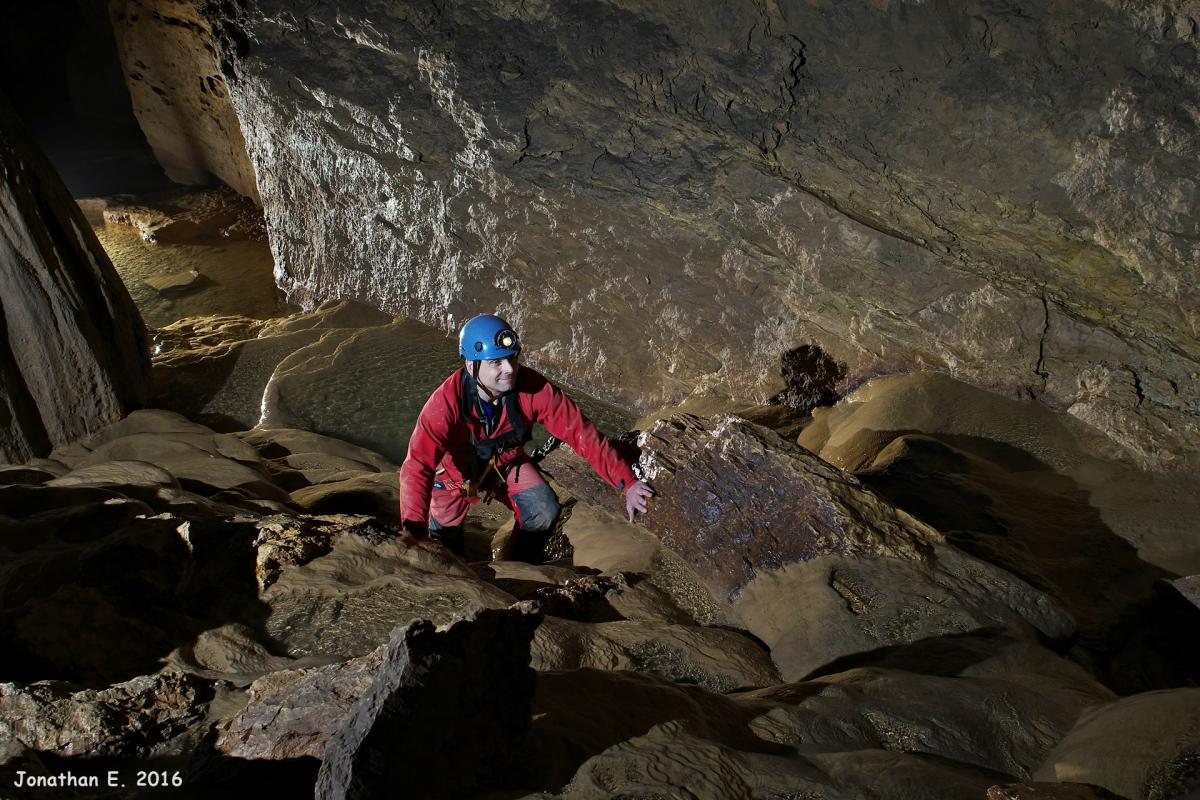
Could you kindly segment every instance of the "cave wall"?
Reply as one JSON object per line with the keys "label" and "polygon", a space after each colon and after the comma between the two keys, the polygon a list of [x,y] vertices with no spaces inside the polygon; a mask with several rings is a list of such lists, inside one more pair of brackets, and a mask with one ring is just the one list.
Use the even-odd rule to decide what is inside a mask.
{"label": "cave wall", "polygon": [[260,204],[253,167],[247,157],[244,139],[220,69],[210,27],[200,14],[199,4],[185,0],[109,0],[108,9],[123,72],[137,120],[166,175],[178,183],[205,185],[219,180],[243,195]]}
{"label": "cave wall", "polygon": [[150,369],[146,332],[137,309],[91,229],[53,168],[34,144],[8,102],[0,96],[0,461],[23,462],[96,431],[147,401]]}
{"label": "cave wall", "polygon": [[497,308],[524,333],[532,362],[606,395],[646,409],[702,390],[761,400],[778,390],[781,353],[814,342],[848,366],[846,385],[877,374],[931,368],[1013,395],[1038,397],[1107,432],[1118,450],[1149,467],[1182,466],[1200,443],[1200,311],[1196,264],[1199,233],[1195,179],[1200,93],[1195,2],[826,2],[815,0],[728,3],[471,0],[453,4],[323,3],[300,12],[281,0],[249,0],[204,7],[257,178],[281,284],[297,302],[349,296],[453,330],[472,314]]}
{"label": "cave wall", "polygon": [[0,31],[0,94],[4,94],[75,197],[89,197],[126,192],[147,192],[173,186],[163,173],[135,119],[118,58],[106,0],[59,0],[53,3],[8,4]]}

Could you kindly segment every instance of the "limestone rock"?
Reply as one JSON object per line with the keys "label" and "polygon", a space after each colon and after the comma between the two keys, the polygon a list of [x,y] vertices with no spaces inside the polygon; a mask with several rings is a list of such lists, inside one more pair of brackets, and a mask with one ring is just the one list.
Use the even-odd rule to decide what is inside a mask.
{"label": "limestone rock", "polygon": [[1192,521],[1200,511],[1200,483],[1194,476],[1152,474],[1101,456],[1104,451],[1071,417],[1031,402],[1004,398],[941,376],[915,375],[874,379],[831,409],[818,410],[798,442],[854,473],[862,482],[897,506],[945,532],[956,547],[1015,574],[1048,593],[1077,621],[1080,632],[1076,654],[1122,694],[1187,684],[1194,680],[1199,616],[1160,579],[1200,567],[1200,548]]}
{"label": "limestone rock", "polygon": [[79,690],[63,684],[40,682],[25,686],[9,683],[0,684],[0,740],[16,741],[33,750],[68,756],[146,758],[155,748],[202,718],[205,705],[213,696],[211,684],[195,677],[178,673],[161,673],[139,677],[103,689]]}
{"label": "limestone rock", "polygon": [[[225,187],[202,189],[188,187],[137,195],[116,195],[101,199],[103,223],[135,227],[143,240],[150,243],[179,243],[200,239],[210,242],[233,238],[264,238],[261,212],[253,202]],[[159,290],[153,279],[146,283]],[[188,273],[180,273],[180,279]]]}
{"label": "limestone rock", "polygon": [[846,752],[875,748],[936,756],[1027,779],[1088,707],[1112,701],[1115,696],[1078,667],[1033,644],[1015,644],[988,654],[952,675],[923,675],[905,670],[876,667],[857,668],[808,681],[751,692],[744,697],[790,701],[796,705],[778,707],[750,722],[751,728],[764,740],[791,746],[803,751]]}
{"label": "limestone rock", "polygon": [[197,4],[177,0],[167,3],[121,0],[108,5],[127,86],[138,121],[157,159],[171,179],[180,183],[206,184],[217,178],[243,195],[259,202],[253,167],[246,158],[243,136],[212,44],[213,34],[207,22],[197,12]]}
{"label": "limestone rock", "polygon": [[[73,469],[54,484],[120,482],[127,475],[126,483],[156,481],[161,485],[170,485],[177,481],[180,486],[204,495],[214,495],[224,490],[240,490],[253,497],[280,502],[288,502],[288,494],[272,482],[256,451],[234,435],[214,433],[211,429],[190,422],[179,415],[159,410],[143,410],[134,413],[96,435],[54,452],[55,457]],[[147,466],[158,468],[147,472]]]}
{"label": "limestone rock", "polygon": [[[752,580],[733,608],[743,625],[766,643],[785,680],[797,680],[848,656],[930,638],[996,629],[1036,631],[1055,640],[1066,641],[1074,631],[1074,623],[1050,597],[1007,572],[948,547],[937,546],[929,562],[889,558],[854,559],[829,556],[794,564]],[[804,614],[795,614],[797,607],[806,609]]]}
{"label": "limestone rock", "polygon": [[1200,575],[1192,575],[1169,581],[1172,588],[1179,596],[1200,610]]}
{"label": "limestone rock", "polygon": [[370,518],[352,516],[298,517],[291,515],[280,514],[264,518],[255,523],[258,533],[254,541],[257,554],[256,573],[260,590],[265,591],[277,580],[283,569],[289,566],[302,566],[330,552],[340,534],[351,533],[377,542],[390,540],[392,533],[380,531]]}
{"label": "limestone rock", "polygon": [[563,800],[588,800],[616,796],[665,796],[677,786],[695,797],[711,798],[742,797],[812,797],[824,800],[851,800],[868,796],[894,800],[971,800],[982,796],[996,774],[949,761],[898,752],[875,750],[821,754],[798,758],[785,751],[744,751],[690,734],[676,721],[657,726],[588,760],[559,797]]}
{"label": "limestone rock", "polygon": [[1032,777],[1038,781],[1068,781],[1094,784],[1133,800],[1154,800],[1186,796],[1200,789],[1200,771],[1195,767],[1200,759],[1200,688],[1184,688],[1133,695],[1096,708],[1084,715],[1048,756]]}
{"label": "limestone rock", "polygon": [[28,465],[14,466],[0,466],[0,485],[24,484],[29,485],[44,483],[57,477],[57,473]]}
{"label": "limestone rock", "polygon": [[121,486],[179,487],[179,483],[170,472],[149,462],[134,460],[111,460],[88,465],[72,470],[64,475],[45,482],[46,486],[71,486],[82,485],[97,486],[109,484]]}
{"label": "limestone rock", "polygon": [[272,655],[262,643],[253,628],[243,623],[228,623],[199,634],[194,641],[179,648],[166,657],[165,662],[169,668],[214,680],[224,681],[236,686],[247,686],[260,676],[277,671],[301,668],[309,665],[312,660],[307,661]]}
{"label": "limestone rock", "polygon": [[327,745],[315,796],[324,800],[373,797],[402,784],[411,794],[427,797],[453,796],[503,784],[504,777],[514,772],[513,762],[521,757],[520,742],[529,725],[535,678],[529,667],[529,641],[540,618],[515,611],[485,611],[438,634],[428,621],[395,630],[374,683],[355,707],[348,723]]}
{"label": "limestone rock", "polygon": [[197,270],[193,269],[187,271],[160,276],[146,280],[146,284],[160,293],[165,295],[185,293],[196,286],[201,280],[201,275]]}
{"label": "limestone rock", "polygon": [[216,747],[220,752],[239,758],[280,760],[307,755],[319,759],[323,757],[329,740],[346,726],[355,704],[369,692],[384,659],[386,644],[366,655],[340,663],[314,668],[273,672],[258,679],[248,689],[248,706],[219,729]]}
{"label": "limestone rock", "polygon": [[906,645],[864,656],[874,666],[853,668],[823,678],[721,696],[696,687],[673,685],[639,672],[602,673],[592,670],[540,673],[529,746],[541,756],[524,785],[547,787],[569,782],[562,798],[610,797],[622,793],[669,796],[681,787],[698,797],[940,798],[981,797],[1000,775],[1027,773],[1089,704],[1109,702],[1113,696],[1076,665],[1022,639],[992,634],[973,634]]}
{"label": "limestone rock", "polygon": [[539,672],[528,749],[538,754],[537,761],[528,763],[526,782],[544,788],[565,784],[589,758],[663,723],[676,722],[685,730],[704,739],[750,750],[763,746],[749,730],[748,722],[771,708],[771,704],[748,699],[738,700],[691,685],[675,684],[648,674],[625,671],[614,672],[584,668],[568,672]]}
{"label": "limestone rock", "polygon": [[757,686],[765,686],[780,683],[780,677],[767,652],[757,643],[738,632],[715,628],[647,622],[618,621],[597,623],[586,623],[547,617],[535,634],[532,652],[532,664],[538,671],[589,668],[637,671],[656,675],[669,681],[699,685],[717,693]]}
{"label": "limestone rock", "polygon": [[410,429],[397,424],[397,419],[413,420],[433,389],[456,367],[453,342],[438,331],[413,320],[396,319],[358,303],[329,301],[311,312],[261,322],[241,317],[188,318],[167,326],[156,333],[159,349],[154,362],[156,403],[221,430],[301,428],[318,436],[337,437],[342,450],[366,446],[397,462],[404,459]]}
{"label": "limestone rock", "polygon": [[[644,524],[700,578],[720,601],[730,602],[742,624],[767,643],[785,678],[794,679],[847,653],[983,627],[1031,624],[1053,638],[1068,636],[1074,624],[1050,598],[1015,576],[942,545],[942,534],[888,504],[853,478],[767,430],[733,418],[706,420],[679,414],[659,422],[643,436],[641,469],[657,490]],[[603,496],[603,488],[573,459],[555,454],[546,466],[578,496]],[[797,602],[807,613],[794,614]]]}
{"label": "limestone rock", "polygon": [[857,480],[764,429],[732,417],[703,419],[679,414],[658,423],[641,437],[643,471],[658,493],[646,522],[663,543],[685,558],[723,599],[734,600],[751,579],[789,564],[828,555],[924,560],[943,538],[940,533],[892,507],[862,487]]}
{"label": "limestone rock", "polygon": [[[260,425],[273,428],[286,427],[307,429],[368,446],[398,462],[402,459],[412,427],[398,427],[395,419],[414,420],[430,394],[461,362],[456,359],[454,343],[437,331],[412,320],[398,319],[386,325],[331,329],[315,342],[290,354],[279,363],[262,397]],[[363,386],[370,386],[370,398],[364,396]]]}
{"label": "limestone rock", "polygon": [[317,485],[300,489],[291,493],[291,499],[296,505],[312,514],[360,513],[370,515],[393,524],[399,525],[399,489],[397,472],[391,471],[386,473],[364,472],[341,473],[340,480],[326,480]]}
{"label": "limestone rock", "polygon": [[349,658],[363,655],[387,640],[394,627],[422,618],[441,625],[483,609],[504,609],[515,601],[511,596],[480,580],[465,564],[439,546],[429,543],[417,544],[390,536],[349,534],[337,539],[329,553],[293,569],[285,569],[260,598],[270,609],[263,626],[277,648],[291,656],[323,655]]}
{"label": "limestone rock", "polygon": [[522,7],[480,0],[433,12],[413,8],[379,16],[368,2],[322,7],[298,20],[282,0],[215,9],[226,82],[254,163],[284,286],[301,303],[348,295],[450,330],[481,309],[499,308],[522,331],[531,360],[648,408],[680,400],[698,386],[761,402],[784,388],[779,373],[784,355],[814,343],[847,368],[847,380],[928,367],[1015,394],[1033,392],[1095,424],[1147,466],[1185,466],[1200,441],[1194,233],[1197,207],[1190,167],[1200,142],[1190,121],[1171,115],[1200,96],[1200,72],[1190,60],[1190,15],[1173,4],[956,6],[823,2],[760,6],[748,2],[693,9],[647,2],[581,7],[558,2]]}
{"label": "limestone rock", "polygon": [[191,318],[168,325],[157,334],[164,349],[154,360],[155,400],[158,405],[223,430],[243,430],[254,427],[261,420],[263,393],[278,364],[293,352],[314,342],[322,335],[316,331],[300,331],[271,336],[261,336],[262,323],[253,324],[246,318],[225,318],[200,320]]}
{"label": "limestone rock", "polygon": [[146,334],[140,315],[84,217],[53,170],[21,126],[7,102],[0,100],[0,220],[5,232],[0,250],[0,329],[4,330],[0,355],[0,459],[19,463],[66,445],[97,430],[146,402],[149,388],[149,363]]}
{"label": "limestone rock", "polygon": [[[655,620],[725,626],[732,623],[729,606],[715,600],[705,584],[680,556],[664,546],[641,525],[632,525],[619,515],[582,502],[574,505],[562,528],[574,548],[573,562],[576,566],[598,570],[609,576],[627,573],[640,575],[637,593],[623,592],[608,598],[611,605],[628,619],[648,616]],[[550,463],[551,468],[562,471],[561,461]]]}
{"label": "limestone rock", "polygon": [[[74,514],[60,514],[50,522],[30,502],[32,541],[8,541],[5,571],[0,576],[0,634],[7,643],[2,678],[26,682],[42,679],[68,680],[88,685],[105,685],[158,669],[159,661],[200,632],[237,617],[255,604],[253,526],[229,517],[190,520],[167,513],[149,515],[143,502],[131,502],[112,492],[108,499],[77,507]],[[74,487],[34,487],[42,491],[29,500],[62,501]],[[76,500],[101,490],[88,487],[76,490]]]}

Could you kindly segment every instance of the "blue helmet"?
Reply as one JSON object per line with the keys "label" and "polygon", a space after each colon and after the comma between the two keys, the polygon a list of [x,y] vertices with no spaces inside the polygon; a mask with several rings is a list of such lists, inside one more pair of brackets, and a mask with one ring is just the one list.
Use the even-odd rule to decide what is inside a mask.
{"label": "blue helmet", "polygon": [[521,347],[518,336],[504,320],[494,315],[479,315],[468,321],[463,327],[459,336],[459,349],[461,357],[469,361],[478,361],[502,358],[519,354]]}

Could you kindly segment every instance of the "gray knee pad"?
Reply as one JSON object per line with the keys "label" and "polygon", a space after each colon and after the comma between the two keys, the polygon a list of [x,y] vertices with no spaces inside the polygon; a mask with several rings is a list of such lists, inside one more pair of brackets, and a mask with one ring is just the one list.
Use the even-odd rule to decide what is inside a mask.
{"label": "gray knee pad", "polygon": [[547,485],[542,484],[513,496],[513,502],[520,511],[520,528],[525,531],[548,534],[552,531],[561,511],[561,505],[554,491]]}

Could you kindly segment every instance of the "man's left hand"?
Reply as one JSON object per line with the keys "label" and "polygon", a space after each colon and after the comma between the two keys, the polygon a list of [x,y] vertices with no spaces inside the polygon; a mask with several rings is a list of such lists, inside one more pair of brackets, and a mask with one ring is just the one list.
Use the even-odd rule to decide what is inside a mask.
{"label": "man's left hand", "polygon": [[654,495],[654,491],[646,482],[639,480],[628,487],[625,493],[628,518],[631,524],[634,520],[635,512],[647,513],[647,500]]}

